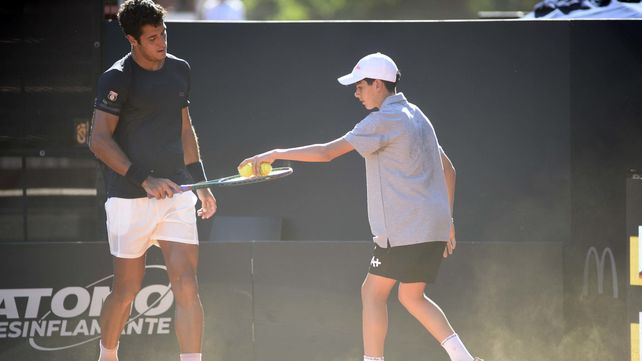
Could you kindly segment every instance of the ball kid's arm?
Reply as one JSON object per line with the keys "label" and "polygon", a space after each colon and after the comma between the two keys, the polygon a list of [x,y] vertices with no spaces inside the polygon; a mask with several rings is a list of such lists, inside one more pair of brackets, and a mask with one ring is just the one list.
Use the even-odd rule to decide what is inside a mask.
{"label": "ball kid's arm", "polygon": [[456,175],[456,171],[452,162],[442,149],[440,147],[440,155],[442,162],[443,166],[444,176],[447,188],[449,201],[451,212],[451,218],[453,215],[454,203],[455,191]]}
{"label": "ball kid's arm", "polygon": [[[449,202],[451,213],[451,217],[453,217],[454,204],[455,190],[456,176],[456,172],[453,164],[449,157],[447,156],[442,148],[440,148],[440,155],[443,165],[444,177],[446,184],[448,194]],[[456,246],[456,238],[455,233],[454,220],[450,228],[450,236],[443,254],[444,258],[453,253]]]}
{"label": "ball kid's arm", "polygon": [[272,163],[276,160],[286,160],[308,162],[329,162],[338,157],[354,150],[353,146],[342,137],[323,144],[316,144],[284,149],[274,149],[243,160],[239,165],[239,169],[246,164],[252,162],[254,169],[254,174],[260,174],[260,163]]}

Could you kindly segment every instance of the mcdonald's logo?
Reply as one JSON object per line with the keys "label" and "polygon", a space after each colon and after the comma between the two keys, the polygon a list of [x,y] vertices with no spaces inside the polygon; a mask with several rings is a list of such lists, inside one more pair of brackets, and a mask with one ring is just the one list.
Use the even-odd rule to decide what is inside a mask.
{"label": "mcdonald's logo", "polygon": [[598,254],[596,247],[590,247],[585,257],[583,281],[583,296],[588,296],[589,286],[588,288],[590,266],[591,260],[595,260],[597,279],[597,284],[598,294],[603,294],[603,290],[604,272],[606,257],[608,255],[610,260],[613,294],[613,298],[618,298],[619,294],[616,265],[614,256],[610,248],[607,247],[602,251],[601,258]]}

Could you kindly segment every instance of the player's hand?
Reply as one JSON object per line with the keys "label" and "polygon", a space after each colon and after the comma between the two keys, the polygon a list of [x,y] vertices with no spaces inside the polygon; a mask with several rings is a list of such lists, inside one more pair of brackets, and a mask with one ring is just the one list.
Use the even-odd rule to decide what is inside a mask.
{"label": "player's hand", "polygon": [[172,181],[168,179],[164,178],[156,178],[149,175],[142,184],[143,187],[149,196],[160,200],[168,197],[172,198],[174,193],[181,193],[182,191],[178,185]]}
{"label": "player's hand", "polygon": [[253,170],[253,174],[257,175],[261,174],[261,163],[267,163],[272,164],[276,160],[274,157],[275,152],[273,150],[263,153],[259,154],[244,160],[239,164],[238,169],[242,168],[244,166],[248,163],[252,163]]}
{"label": "player's hand", "polygon": [[217,202],[212,192],[208,189],[197,189],[196,192],[198,197],[201,202],[201,209],[197,210],[197,215],[203,219],[208,219],[212,217],[215,213],[217,209]]}
{"label": "player's hand", "polygon": [[456,243],[455,230],[454,223],[452,223],[450,229],[450,235],[445,249],[444,250],[443,257],[446,258],[453,253],[456,247]]}

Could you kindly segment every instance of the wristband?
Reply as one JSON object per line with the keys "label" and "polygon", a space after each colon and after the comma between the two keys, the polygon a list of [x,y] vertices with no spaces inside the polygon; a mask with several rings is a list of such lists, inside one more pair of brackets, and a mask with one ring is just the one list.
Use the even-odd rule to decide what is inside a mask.
{"label": "wristband", "polygon": [[202,162],[203,161],[199,161],[186,165],[186,168],[192,177],[195,183],[196,182],[201,182],[207,180]]}
{"label": "wristband", "polygon": [[149,171],[143,168],[136,165],[137,164],[132,164],[127,171],[125,175],[126,178],[130,181],[140,186],[145,180],[150,173]]}

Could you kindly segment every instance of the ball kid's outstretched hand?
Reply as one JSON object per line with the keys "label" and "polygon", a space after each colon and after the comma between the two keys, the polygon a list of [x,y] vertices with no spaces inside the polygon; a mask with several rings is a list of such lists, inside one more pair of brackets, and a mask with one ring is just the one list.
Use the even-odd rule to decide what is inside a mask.
{"label": "ball kid's outstretched hand", "polygon": [[246,159],[241,162],[238,167],[239,173],[242,177],[247,177],[259,175],[264,176],[270,173],[271,169],[272,169],[271,165],[276,159],[273,157],[274,151],[269,151]]}

